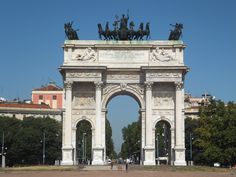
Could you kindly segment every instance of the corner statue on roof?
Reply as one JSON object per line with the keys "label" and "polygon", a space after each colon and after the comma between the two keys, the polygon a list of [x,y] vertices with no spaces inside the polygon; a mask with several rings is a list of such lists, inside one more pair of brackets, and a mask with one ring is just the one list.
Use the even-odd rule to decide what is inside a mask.
{"label": "corner statue on roof", "polygon": [[76,31],[78,31],[78,29],[76,30],[75,31],[72,27],[73,22],[67,22],[69,23],[65,23],[64,26],[65,33],[69,41],[70,40],[79,40],[79,38]]}
{"label": "corner statue on roof", "polygon": [[168,40],[179,40],[182,35],[183,24],[179,23],[174,24],[176,25],[169,24],[174,27],[174,30],[171,30]]}

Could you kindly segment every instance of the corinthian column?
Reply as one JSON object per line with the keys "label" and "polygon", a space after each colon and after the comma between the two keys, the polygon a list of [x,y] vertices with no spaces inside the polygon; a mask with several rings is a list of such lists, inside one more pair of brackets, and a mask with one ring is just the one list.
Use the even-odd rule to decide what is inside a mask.
{"label": "corinthian column", "polygon": [[72,145],[72,129],[71,120],[72,110],[71,106],[72,98],[72,88],[73,82],[68,81],[64,83],[65,91],[65,116],[63,122],[63,138],[62,155],[62,165],[73,165],[73,160],[72,153],[73,148]]}
{"label": "corinthian column", "polygon": [[146,106],[146,124],[145,128],[146,128],[145,134],[146,138],[145,137],[146,141],[144,150],[145,152],[145,156],[144,165],[155,165],[155,147],[152,141],[152,88],[153,82],[145,82],[146,89],[145,92],[146,100],[145,98]]}
{"label": "corinthian column", "polygon": [[95,147],[93,149],[93,159],[92,164],[95,165],[102,165],[105,163],[103,162],[104,156],[104,147],[102,145],[102,125],[101,112],[102,114],[101,105],[101,98],[102,86],[102,82],[95,82],[95,86],[96,92],[95,90],[96,98],[96,118],[95,123],[96,121],[95,132]]}
{"label": "corinthian column", "polygon": [[184,95],[183,82],[176,82],[175,85],[176,91],[175,110],[175,144],[175,160],[174,164],[177,166],[186,166],[185,155],[184,135],[184,118],[182,112],[184,108]]}
{"label": "corinthian column", "polygon": [[101,136],[101,92],[102,82],[97,82],[95,83],[96,91],[96,142],[95,140],[96,144],[97,147],[102,145],[101,138],[102,134]]}
{"label": "corinthian column", "polygon": [[151,146],[152,144],[152,135],[151,137],[152,133],[152,103],[151,105],[152,97],[152,87],[153,83],[151,82],[147,82],[145,83],[146,89],[146,144],[147,146]]}

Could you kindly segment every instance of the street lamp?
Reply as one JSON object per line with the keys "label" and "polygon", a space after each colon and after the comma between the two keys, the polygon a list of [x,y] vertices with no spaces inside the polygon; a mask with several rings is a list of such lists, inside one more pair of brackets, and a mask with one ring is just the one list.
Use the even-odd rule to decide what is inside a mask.
{"label": "street lamp", "polygon": [[193,141],[192,133],[190,133],[190,166],[194,165],[193,164],[192,157],[192,139]]}
{"label": "street lamp", "polygon": [[156,142],[156,153],[157,165],[160,165],[159,158],[159,133],[157,133]]}
{"label": "street lamp", "polygon": [[5,147],[4,139],[5,141],[4,130],[2,133],[2,145],[1,154],[0,154],[2,157],[2,168],[5,168],[5,157],[6,153],[3,151],[7,149],[7,147]]}
{"label": "street lamp", "polygon": [[83,133],[83,137],[82,142],[83,140],[82,144],[83,142],[83,156],[82,159],[84,164],[86,157],[86,133]]}
{"label": "street lamp", "polygon": [[45,153],[45,132],[43,132],[43,140],[41,140],[41,143],[43,143],[43,152],[42,156],[43,162],[43,166],[45,163],[45,156],[46,158]]}

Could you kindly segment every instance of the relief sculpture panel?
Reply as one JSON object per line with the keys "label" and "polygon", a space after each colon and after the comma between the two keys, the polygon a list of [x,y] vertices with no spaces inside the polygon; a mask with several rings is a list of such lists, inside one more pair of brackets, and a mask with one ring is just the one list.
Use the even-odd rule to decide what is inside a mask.
{"label": "relief sculpture panel", "polygon": [[158,109],[174,109],[174,97],[173,93],[169,92],[163,92],[161,93],[155,93],[154,96],[154,106]]}

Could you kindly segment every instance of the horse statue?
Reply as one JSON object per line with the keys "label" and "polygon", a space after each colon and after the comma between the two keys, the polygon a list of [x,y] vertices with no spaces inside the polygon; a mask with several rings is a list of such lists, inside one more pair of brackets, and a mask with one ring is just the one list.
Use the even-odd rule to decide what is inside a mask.
{"label": "horse statue", "polygon": [[150,22],[146,23],[146,26],[144,30],[144,22],[140,23],[139,27],[136,31],[134,28],[135,25],[133,21],[130,22],[128,26],[128,24],[129,16],[127,12],[127,16],[124,15],[124,13],[120,19],[119,18],[116,14],[115,18],[116,18],[113,24],[114,28],[113,30],[110,30],[108,21],[106,24],[105,29],[104,31],[102,27],[102,26],[99,22],[98,27],[99,38],[102,40],[143,40],[143,37],[146,36],[146,40],[150,38]]}
{"label": "horse statue", "polygon": [[99,38],[102,40],[103,39],[102,36],[104,37],[104,40],[109,40],[108,31],[106,30],[104,31],[101,24],[99,22],[98,27]]}
{"label": "horse statue", "polygon": [[171,32],[170,32],[168,40],[179,40],[182,35],[183,24],[179,23],[174,24],[176,25],[169,24],[174,27],[175,27],[173,31],[172,29]]}
{"label": "horse statue", "polygon": [[134,27],[135,25],[133,21],[131,21],[129,25],[128,38],[129,40],[133,40],[135,36],[135,32]]}
{"label": "horse statue", "polygon": [[76,30],[75,31],[72,27],[73,22],[67,22],[69,23],[65,23],[64,26],[65,33],[68,39],[71,40],[79,40],[79,38],[76,31],[78,31],[78,29]]}
{"label": "horse statue", "polygon": [[143,32],[143,36],[146,36],[146,40],[149,39],[150,39],[150,24],[148,21],[146,24],[145,30]]}
{"label": "horse statue", "polygon": [[134,39],[137,40],[142,40],[144,35],[143,34],[143,25],[144,25],[142,21],[139,26],[139,29],[135,32],[135,36]]}

